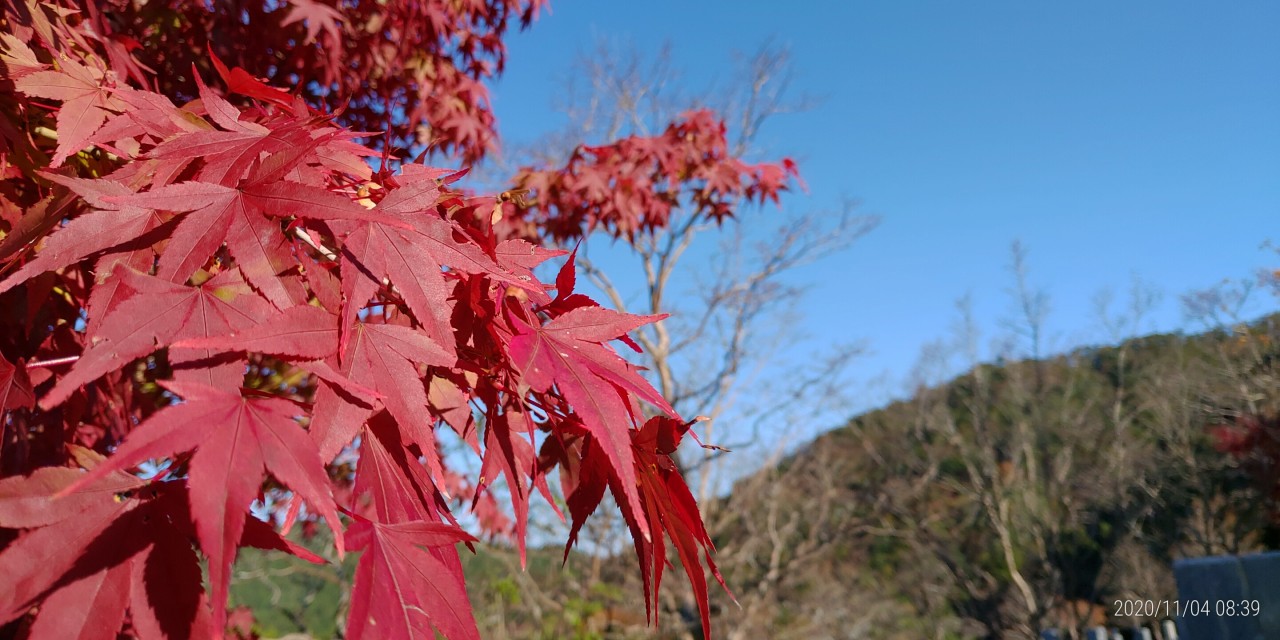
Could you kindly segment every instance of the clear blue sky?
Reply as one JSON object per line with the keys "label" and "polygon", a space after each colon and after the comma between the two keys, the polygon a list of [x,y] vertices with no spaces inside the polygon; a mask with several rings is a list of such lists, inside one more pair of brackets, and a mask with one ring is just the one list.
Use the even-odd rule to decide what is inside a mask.
{"label": "clear blue sky", "polygon": [[[595,2],[559,0],[527,32],[510,37],[508,70],[493,92],[504,139],[524,142],[564,125],[551,106],[575,55],[592,48],[597,37],[627,40],[644,52],[670,42],[676,64],[690,83],[707,83],[730,75],[734,51],[751,52],[767,39],[790,46],[797,75],[795,90],[824,98],[811,112],[778,118],[762,133],[764,147],[797,158],[810,192],[789,198],[787,206],[830,210],[846,195],[862,200],[862,211],[883,216],[882,225],[848,252],[803,271],[800,278],[814,285],[805,308],[805,329],[817,339],[864,337],[873,353],[862,364],[860,377],[905,375],[924,342],[945,336],[953,321],[953,301],[972,291],[980,323],[994,331],[1007,310],[1008,246],[1017,237],[1029,247],[1032,278],[1051,294],[1050,340],[1059,347],[1100,341],[1090,300],[1101,287],[1124,290],[1135,274],[1166,294],[1151,328],[1167,330],[1184,326],[1176,297],[1185,291],[1280,264],[1280,256],[1259,247],[1267,239],[1280,241],[1280,2],[905,2]],[[1265,297],[1259,311],[1275,309],[1275,298]]]}

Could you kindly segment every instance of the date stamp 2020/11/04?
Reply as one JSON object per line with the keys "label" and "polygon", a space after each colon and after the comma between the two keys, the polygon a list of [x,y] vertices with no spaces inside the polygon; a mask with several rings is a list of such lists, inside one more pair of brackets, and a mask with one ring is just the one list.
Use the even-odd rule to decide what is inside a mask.
{"label": "date stamp 2020/11/04", "polygon": [[1261,614],[1261,602],[1256,599],[1197,599],[1175,600],[1129,599],[1115,599],[1112,617],[1172,618],[1185,617],[1253,617]]}

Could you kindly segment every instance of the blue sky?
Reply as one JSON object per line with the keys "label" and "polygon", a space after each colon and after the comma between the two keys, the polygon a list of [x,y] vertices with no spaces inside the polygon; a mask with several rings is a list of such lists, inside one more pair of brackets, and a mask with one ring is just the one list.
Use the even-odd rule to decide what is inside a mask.
{"label": "blue sky", "polygon": [[[502,134],[507,142],[528,142],[565,124],[551,106],[575,57],[603,37],[651,52],[670,42],[675,63],[692,88],[728,79],[736,52],[751,53],[767,40],[790,47],[796,74],[794,90],[822,98],[816,109],[771,120],[760,140],[765,149],[797,158],[810,192],[789,198],[787,207],[834,210],[845,196],[862,201],[861,211],[882,216],[881,226],[850,250],[796,274],[811,286],[803,324],[816,346],[828,340],[864,338],[872,352],[859,364],[858,378],[902,378],[926,341],[944,337],[954,321],[954,300],[971,292],[979,322],[994,332],[1007,310],[1009,244],[1020,238],[1029,249],[1031,276],[1053,298],[1048,339],[1059,348],[1103,340],[1090,301],[1105,286],[1123,292],[1136,275],[1165,293],[1148,329],[1171,330],[1185,326],[1177,299],[1182,292],[1280,265],[1280,256],[1260,246],[1280,234],[1280,2],[887,2],[774,3],[754,2],[594,2],[559,0],[528,31],[510,37],[508,70],[493,92]],[[1255,312],[1274,310],[1276,299],[1261,294]]]}

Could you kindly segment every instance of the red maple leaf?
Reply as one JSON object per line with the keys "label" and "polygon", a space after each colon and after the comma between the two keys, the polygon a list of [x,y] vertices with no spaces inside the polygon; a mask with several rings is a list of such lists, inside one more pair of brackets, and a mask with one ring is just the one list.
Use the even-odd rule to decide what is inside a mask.
{"label": "red maple leaf", "polygon": [[[349,380],[376,390],[384,396],[382,402],[410,441],[420,445],[432,471],[439,478],[441,467],[435,447],[434,420],[429,416],[426,390],[418,369],[419,365],[453,366],[457,359],[423,331],[397,325],[356,323],[338,369]],[[311,432],[319,444],[322,457],[328,461],[354,437],[360,426],[374,411],[373,407],[348,394],[337,386],[325,383],[317,393]]]}
{"label": "red maple leaf", "polygon": [[710,571],[728,594],[728,588],[712,557],[714,546],[706,530],[694,498],[670,456],[676,451],[682,437],[691,424],[658,415],[649,420],[633,437],[637,473],[650,530],[643,545],[636,533],[642,522],[633,515],[628,518],[641,559],[641,568],[646,586],[646,605],[657,623],[656,605],[663,570],[667,563],[663,534],[674,546],[693,591],[699,610],[703,628],[710,637],[709,597],[701,561],[704,557]]}
{"label": "red maple leaf", "polygon": [[364,550],[355,573],[346,637],[355,640],[363,638],[433,639],[437,630],[448,640],[480,640],[467,598],[460,565],[453,544],[476,540],[457,526],[439,522],[419,521],[385,524],[359,518],[348,531],[349,550]]}
{"label": "red maple leaf", "polygon": [[352,496],[356,507],[368,506],[377,521],[394,523],[424,520],[439,521],[438,505],[443,504],[435,485],[418,462],[417,455],[409,451],[394,423],[386,412],[380,412],[369,420],[361,432],[361,451]]}
{"label": "red maple leaf", "polygon": [[121,105],[102,84],[100,72],[96,77],[92,68],[64,58],[60,63],[61,71],[37,71],[26,74],[16,80],[15,85],[18,90],[28,95],[62,101],[57,117],[58,134],[58,148],[49,166],[55,168],[61,165],[67,158],[83,149],[92,135],[103,125],[110,111],[120,111]]}
{"label": "red maple leaf", "polygon": [[[207,127],[178,132],[168,136],[145,157],[184,167],[196,159],[204,160],[194,177],[196,181],[235,186],[265,154],[275,156],[272,169],[279,175],[303,162],[313,160],[311,156],[334,141],[353,135],[331,128],[317,127],[314,119],[282,116],[263,123],[240,119],[241,112],[220,96],[198,81],[202,103],[210,118],[225,130],[219,131]],[[280,166],[281,161],[294,163]],[[163,180],[155,184],[168,184]]]}
{"label": "red maple leaf", "polygon": [[233,351],[253,352],[315,360],[335,355],[338,337],[337,317],[323,308],[309,305],[298,305],[267,317],[258,324],[220,336],[181,340],[174,343],[176,347],[203,349],[220,352]]}
{"label": "red maple leaf", "polygon": [[20,39],[9,33],[4,33],[0,35],[0,40],[3,44],[0,48],[0,61],[3,61],[10,77],[15,80],[40,70],[46,69],[48,65],[40,62],[35,52]]}
{"label": "red maple leaf", "polygon": [[370,407],[385,396],[374,389],[349,379],[323,359],[334,355],[338,340],[337,317],[322,307],[307,305],[300,305],[265,317],[258,324],[242,329],[236,329],[225,335],[185,339],[174,342],[171,348],[203,350],[209,355],[233,352],[270,354],[284,358],[327,383],[361,406]]}
{"label": "red maple leaf", "polygon": [[436,172],[417,171],[401,178],[399,186],[388,193],[374,210],[397,224],[368,221],[353,226],[347,234],[342,254],[344,309],[344,326],[349,327],[361,309],[365,307],[385,277],[393,285],[414,317],[438,344],[451,354],[456,351],[449,306],[446,301],[452,289],[442,269],[469,274],[480,274],[527,290],[535,296],[545,294],[528,280],[506,271],[479,247],[457,223],[441,218],[434,208],[440,195]]}
{"label": "red maple leaf", "polygon": [[[114,639],[129,608],[135,633],[145,640],[165,638],[198,638],[214,636],[204,595],[199,562],[190,544],[190,507],[184,482],[146,482],[118,470],[96,473],[93,477],[69,468],[44,468],[27,477],[0,479],[0,527],[28,529],[0,555],[0,572],[5,576],[8,588],[0,593],[0,621],[12,620],[40,600],[30,637]],[[323,562],[319,557],[282,539],[263,522],[250,518],[237,538],[241,545],[286,551],[313,562]],[[73,455],[94,472],[102,466],[102,456],[73,446]]]}
{"label": "red maple leaf", "polygon": [[580,418],[584,427],[598,439],[612,466],[620,473],[623,499],[643,522],[644,516],[636,481],[628,426],[640,420],[640,412],[629,399],[633,395],[647,401],[669,416],[678,417],[677,413],[638,372],[637,368],[624,360],[603,343],[625,336],[628,332],[646,324],[661,320],[664,316],[636,316],[594,307],[574,308],[543,326],[532,326],[512,315],[516,333],[508,345],[510,356],[525,382],[535,391],[544,392],[557,388]]}
{"label": "red maple leaf", "polygon": [[209,183],[191,182],[164,186],[145,193],[106,199],[123,205],[178,212],[189,212],[177,226],[161,259],[157,276],[181,283],[202,266],[224,242],[249,282],[277,307],[286,308],[297,303],[277,276],[294,261],[279,222],[270,217],[294,216],[318,219],[383,219],[368,212],[348,199],[319,188],[285,181],[271,180],[269,173],[263,172],[236,188]]}
{"label": "red maple leaf", "polygon": [[167,383],[167,387],[186,401],[162,410],[136,428],[110,458],[63,492],[70,493],[115,471],[125,470],[149,459],[169,457],[194,449],[190,462],[190,488],[195,526],[203,551],[208,557],[215,628],[224,628],[230,574],[251,502],[256,498],[264,475],[267,471],[293,490],[331,524],[339,554],[342,550],[343,530],[337,517],[328,477],[315,447],[294,418],[301,410],[285,400],[266,398],[244,398],[237,394],[192,384]]}
{"label": "red maple leaf", "polygon": [[282,26],[304,21],[307,29],[306,43],[313,43],[323,30],[329,40],[330,46],[336,45],[340,42],[341,32],[339,24],[343,17],[338,11],[315,0],[289,0],[290,8],[289,12],[281,22]]}
{"label": "red maple leaf", "polygon": [[530,416],[517,408],[508,407],[503,411],[489,410],[485,424],[485,450],[480,475],[480,486],[473,502],[477,502],[483,489],[502,475],[505,480],[515,519],[515,539],[523,568],[526,561],[526,544],[529,504],[532,489],[536,488],[559,515],[563,518],[552,496],[544,474],[538,473],[537,455],[530,441],[524,438],[523,434],[533,435],[535,426]]}
{"label": "red maple leaf", "polygon": [[[706,530],[695,501],[671,457],[691,424],[663,416],[657,416],[647,421],[642,428],[630,431],[630,444],[635,466],[633,476],[641,497],[641,511],[636,511],[629,502],[618,505],[631,531],[636,552],[640,560],[647,613],[657,622],[657,597],[666,563],[665,540],[670,538],[693,589],[705,634],[710,637],[710,614],[706,581],[702,566],[703,558],[715,578],[728,593],[727,587],[711,556],[714,546]],[[627,480],[602,454],[598,439],[588,435],[545,440],[541,452],[542,465],[560,465],[564,493],[571,517],[571,531],[565,550],[566,557],[587,517],[598,507],[607,485],[616,495]]]}
{"label": "red maple leaf", "polygon": [[[287,92],[271,87],[242,68],[236,67],[229,70],[223,62],[210,50],[209,56],[217,72],[232,92],[250,97],[290,110],[298,109],[298,102]],[[305,112],[305,104],[299,110]]]}
{"label": "red maple leaf", "polygon": [[105,180],[89,181],[49,176],[61,182],[66,182],[89,201],[95,201],[104,207],[77,216],[53,233],[35,258],[0,282],[1,293],[41,273],[61,269],[94,254],[127,243],[136,243],[138,238],[146,236],[166,221],[155,212],[137,207],[118,207],[101,199],[106,196],[124,196],[132,193],[123,185]]}
{"label": "red maple leaf", "polygon": [[[77,388],[134,359],[150,354],[158,348],[180,339],[223,335],[235,329],[254,325],[266,315],[267,305],[240,283],[234,271],[227,271],[198,287],[188,287],[168,282],[117,266],[113,277],[135,293],[109,311],[99,327],[90,336],[90,346],[66,375],[60,378],[52,390],[41,399],[41,406],[47,408],[59,405]],[[169,356],[175,364],[192,361],[202,361],[202,365],[190,373],[202,383],[217,386],[238,387],[244,369],[235,361],[224,361],[214,368],[203,360],[212,353],[206,350],[173,350]]]}

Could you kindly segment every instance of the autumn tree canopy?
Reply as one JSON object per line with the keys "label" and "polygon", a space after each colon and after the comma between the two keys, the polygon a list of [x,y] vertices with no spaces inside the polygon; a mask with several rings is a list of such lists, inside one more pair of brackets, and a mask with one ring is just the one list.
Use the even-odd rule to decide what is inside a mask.
{"label": "autumn tree canopy", "polygon": [[[575,535],[609,490],[632,532],[651,614],[671,544],[697,593],[704,632],[710,635],[705,568],[718,577],[698,508],[671,458],[693,421],[679,414],[613,346],[639,349],[628,333],[663,317],[617,313],[576,291],[572,254],[552,284],[541,281],[533,268],[566,251],[550,248],[600,230],[629,242],[664,225],[676,205],[718,222],[743,203],[777,199],[796,173],[792,163],[747,165],[727,151],[725,126],[712,112],[691,112],[658,135],[577,150],[564,166],[527,168],[497,197],[467,191],[464,169],[496,145],[494,118],[483,82],[503,69],[503,37],[516,23],[527,26],[544,3],[503,0],[400,2],[93,2],[6,0],[0,32],[0,172],[0,576],[0,622],[30,638],[222,637],[230,570],[238,549],[250,545],[321,561],[248,513],[255,500],[274,510],[285,531],[299,518],[322,519],[332,531],[337,554],[359,553],[346,638],[476,638],[457,548],[476,539],[457,524],[460,512],[472,512],[483,533],[512,536],[523,554],[530,502],[537,493],[555,508],[560,494]],[[482,463],[478,478],[454,472],[440,448],[436,431],[451,430]],[[498,505],[492,489],[499,482],[510,504]]]}

